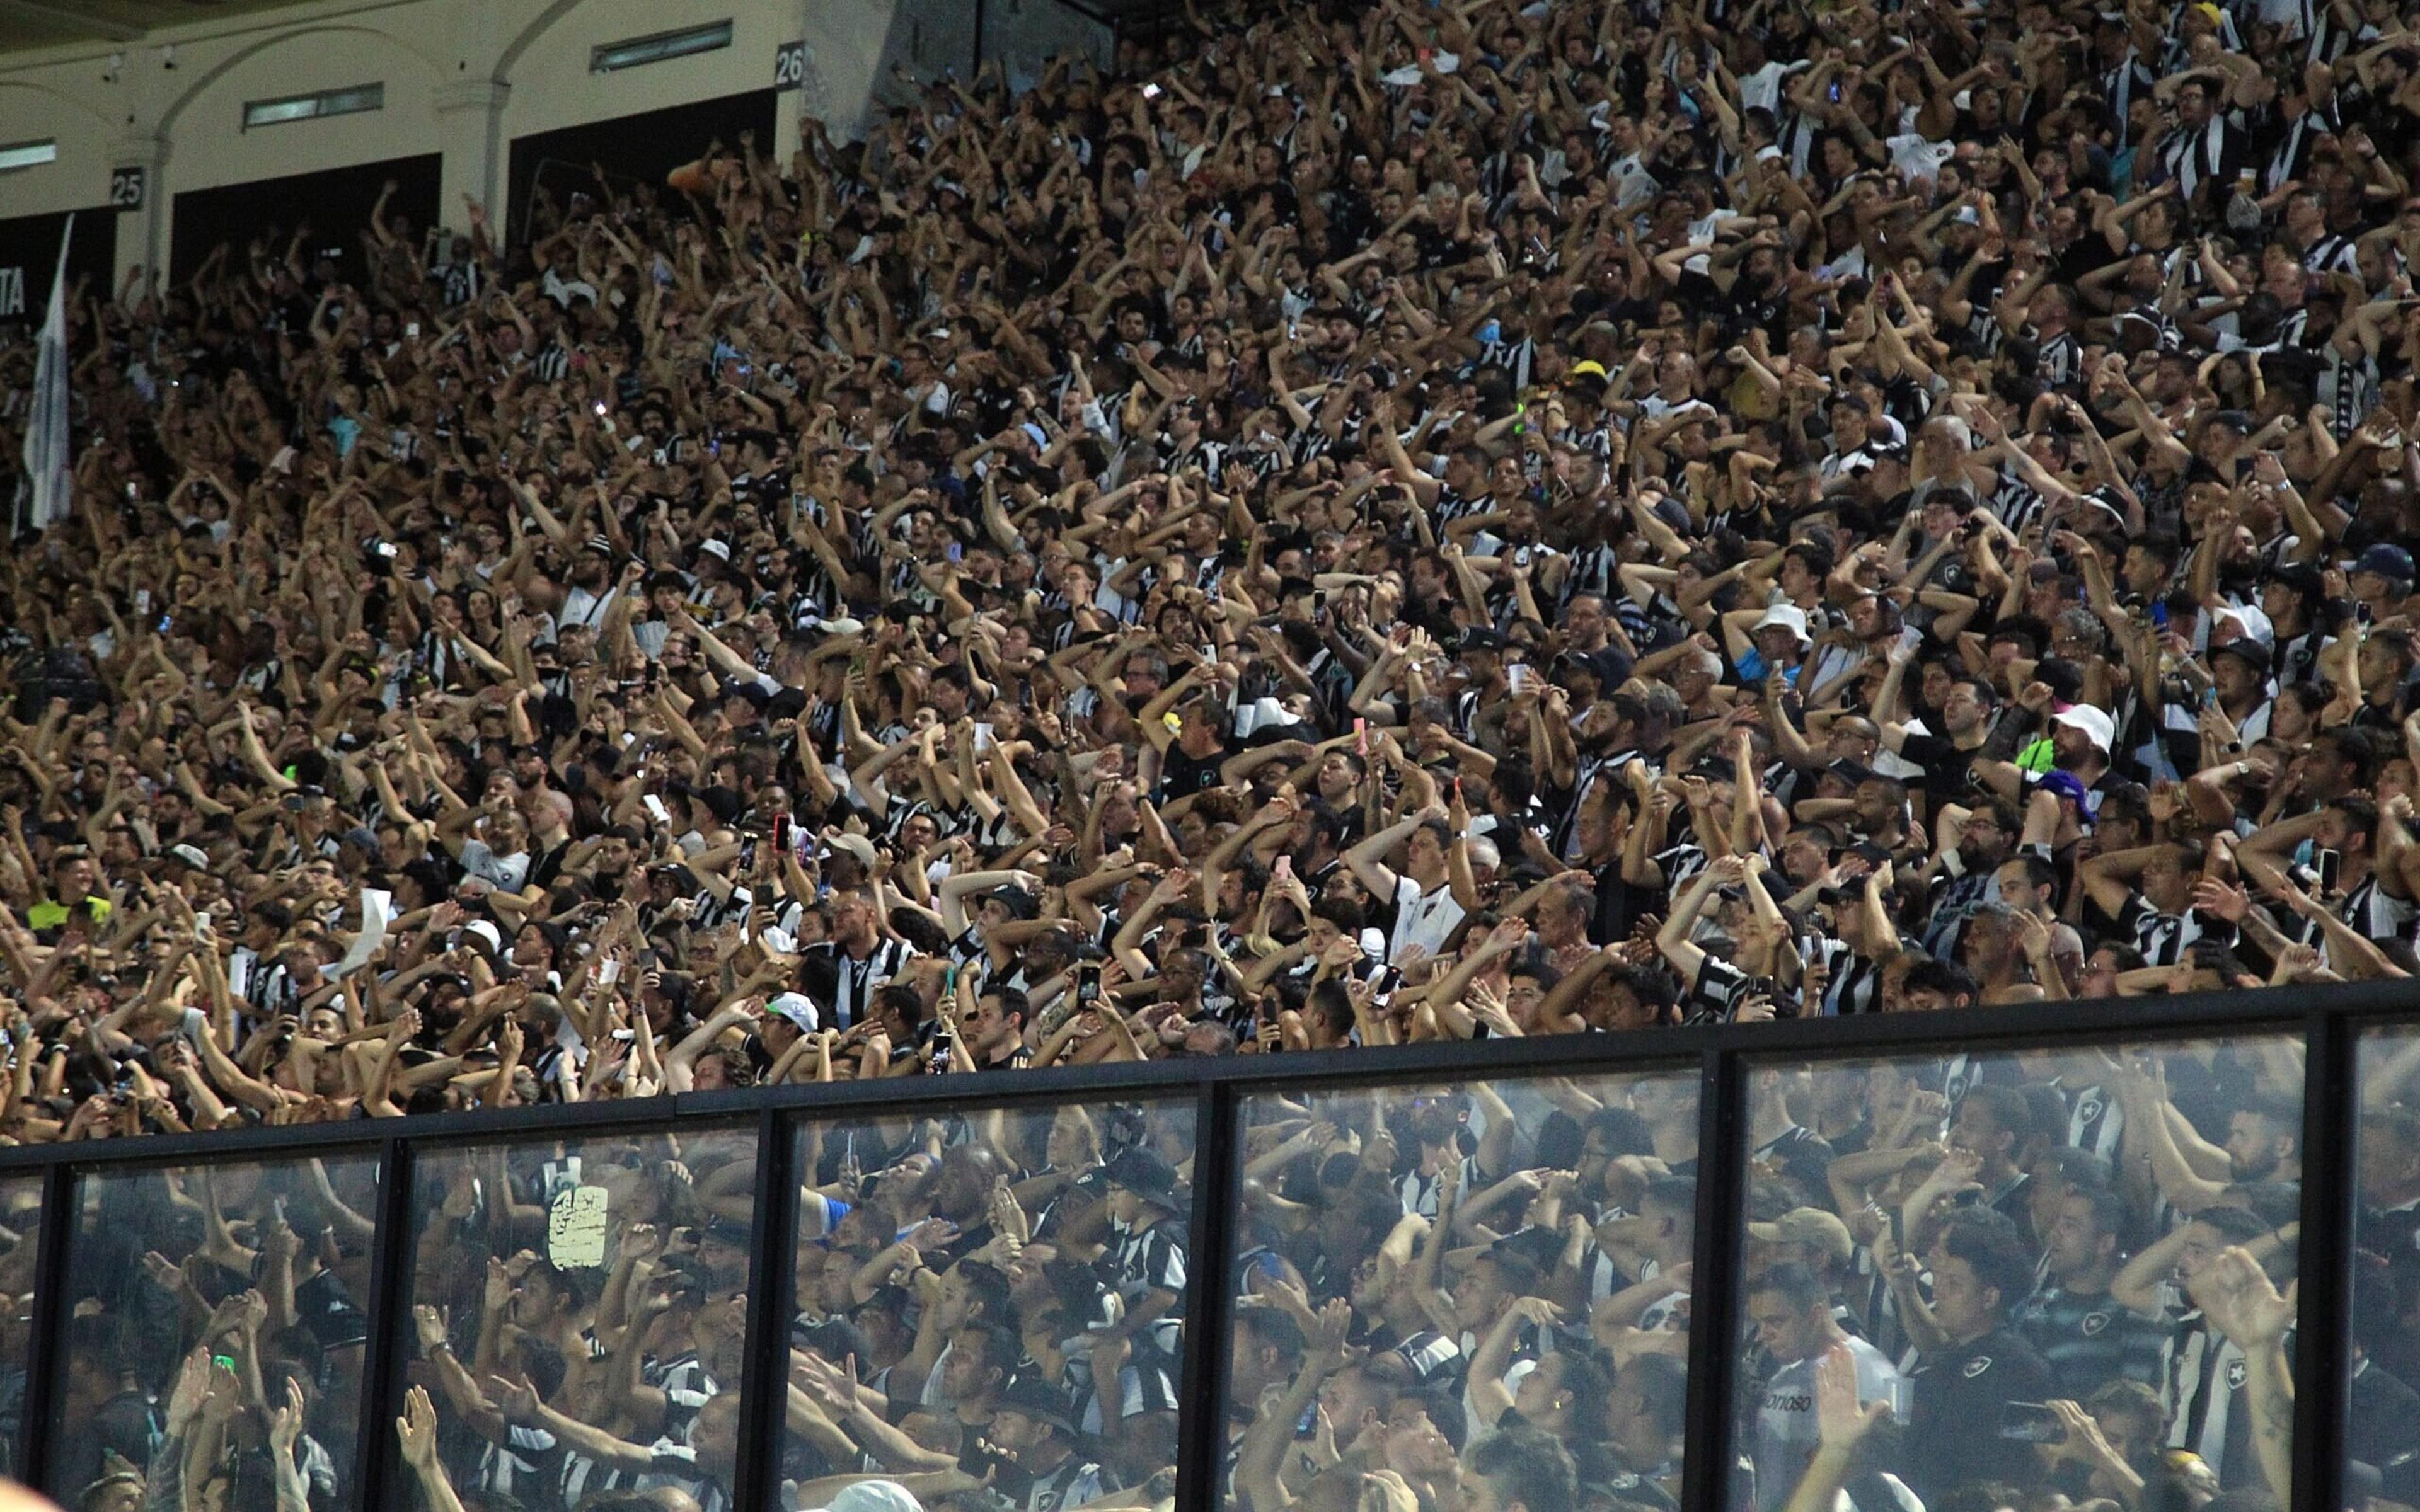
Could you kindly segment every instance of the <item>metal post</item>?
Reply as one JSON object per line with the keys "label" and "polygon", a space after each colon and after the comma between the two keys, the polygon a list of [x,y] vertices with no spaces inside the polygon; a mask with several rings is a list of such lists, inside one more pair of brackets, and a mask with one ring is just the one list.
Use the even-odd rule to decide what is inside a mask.
{"label": "metal post", "polygon": [[798,1181],[792,1168],[797,1138],[793,1124],[770,1108],[759,1115],[757,1147],[743,1374],[732,1506],[746,1512],[775,1506],[789,1376],[790,1326],[795,1311],[795,1232]]}
{"label": "metal post", "polygon": [[1226,1360],[1241,1192],[1239,1091],[1206,1080],[1199,1089],[1194,1130],[1193,1194],[1185,1317],[1175,1494],[1177,1512],[1217,1512],[1223,1489],[1226,1439]]}
{"label": "metal post", "polygon": [[1737,1052],[1716,1048],[1705,1052],[1700,1076],[1699,1134],[1693,1250],[1687,1391],[1688,1437],[1683,1464],[1680,1506],[1686,1512],[1717,1512],[1727,1504],[1739,1306],[1736,1291],[1745,1185],[1744,1097],[1745,1070]]}
{"label": "metal post", "polygon": [[2306,1020],[2301,1229],[2296,1261],[2298,1317],[2294,1342],[2293,1506],[2315,1508],[2340,1507],[2351,1359],[2349,1341],[2350,1264],[2357,1209],[2354,1179],[2360,1091],[2358,1084],[2359,1019],[2315,1011]]}
{"label": "metal post", "polygon": [[65,1377],[65,1319],[70,1304],[67,1292],[70,1243],[75,1225],[76,1171],[72,1166],[61,1163],[46,1169],[35,1271],[35,1291],[26,1358],[27,1375],[20,1430],[18,1474],[26,1486],[43,1487],[49,1467],[50,1429],[57,1412],[57,1396]]}
{"label": "metal post", "polygon": [[407,1389],[409,1364],[416,1352],[411,1318],[411,1263],[416,1238],[411,1220],[411,1147],[406,1139],[394,1136],[380,1148],[369,1290],[365,1304],[369,1321],[363,1364],[362,1398],[354,1460],[353,1506],[372,1509],[411,1504],[409,1495],[389,1495],[403,1466],[393,1424],[401,1415]]}

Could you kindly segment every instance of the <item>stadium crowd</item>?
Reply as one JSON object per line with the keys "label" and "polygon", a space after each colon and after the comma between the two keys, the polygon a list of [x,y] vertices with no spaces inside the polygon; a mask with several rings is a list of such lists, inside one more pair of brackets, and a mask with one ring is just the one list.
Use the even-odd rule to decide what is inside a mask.
{"label": "stadium crowd", "polygon": [[[719,143],[660,188],[605,173],[497,236],[475,202],[456,235],[380,211],[343,260],[296,225],[74,303],[75,509],[0,569],[13,705],[0,718],[0,1136],[31,1143],[828,1081],[2406,977],[2417,966],[2419,358],[2420,37],[2397,1],[1559,4],[1284,3],[1218,11],[1011,92],[997,72],[899,89],[860,142]],[[2277,1505],[2300,1072],[2252,1043],[1833,1070],[1761,1082],[1743,1506]],[[1668,1503],[1694,1193],[1696,1115],[1655,1084],[1367,1095],[1260,1123],[1229,1475],[1257,1511],[1509,1512]],[[1143,1505],[1165,1491],[1187,1144],[1162,1116],[1095,1108],[1044,1126],[976,1117],[823,1142],[802,1235],[785,1480],[797,1507]],[[726,1502],[752,1161],[696,1138],[469,1158],[427,1196],[407,1459],[435,1508],[705,1507]],[[143,1263],[84,1274],[76,1403],[127,1431],[70,1491],[199,1505],[330,1504],[350,1457],[369,1195],[314,1171],[174,1179],[109,1237]],[[2390,1404],[2420,1363],[2420,1118],[2397,1079],[2379,1098],[2360,1180],[2377,1293],[2361,1380]],[[2412,1476],[2411,1412],[2366,1447],[2377,1498],[2420,1505]],[[35,349],[0,337],[13,457]]]}

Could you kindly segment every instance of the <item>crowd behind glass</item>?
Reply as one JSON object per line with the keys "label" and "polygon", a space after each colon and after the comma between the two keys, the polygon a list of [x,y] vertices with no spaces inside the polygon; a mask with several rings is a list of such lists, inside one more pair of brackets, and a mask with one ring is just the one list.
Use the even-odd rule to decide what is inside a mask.
{"label": "crowd behind glass", "polygon": [[[9,708],[0,715],[0,1138],[34,1144],[929,1074],[971,1077],[948,1109],[801,1119],[777,1462],[761,1469],[783,1512],[1065,1512],[1171,1504],[1189,1315],[1211,1287],[1233,1299],[1213,1495],[1261,1512],[1610,1512],[1678,1507],[1700,1180],[1696,1077],[1642,1071],[1246,1095],[1235,1269],[1199,1273],[1192,1103],[1118,1095],[1001,1109],[985,1091],[1024,1068],[1559,1035],[1652,1058],[1660,1026],[2106,999],[2111,1039],[2070,1049],[1757,1062],[1748,1076],[1730,1460],[1714,1472],[1735,1512],[2245,1512],[2290,1505],[2304,1056],[2282,1036],[2145,1042],[2117,1005],[2141,994],[2402,979],[2420,967],[2414,589],[2420,36],[2399,0],[2212,5],[1290,1],[1206,14],[1029,79],[897,85],[859,142],[718,143],[659,187],[619,175],[535,196],[506,238],[470,202],[446,234],[380,208],[340,256],[296,224],[73,301],[74,512],[0,559]],[[430,1148],[411,1167],[408,1315],[370,1316],[379,1165],[362,1153],[107,1168],[77,1179],[47,1484],[83,1512],[333,1512],[353,1496],[373,1338],[408,1362],[388,1494],[434,1512],[727,1512],[737,1483],[758,1181],[752,1125]],[[2346,1504],[2420,1508],[2420,1035],[2381,1031],[2362,1049]],[[0,1424],[24,1401],[41,1183],[0,1177]],[[35,345],[0,331],[0,442],[18,455]]]}

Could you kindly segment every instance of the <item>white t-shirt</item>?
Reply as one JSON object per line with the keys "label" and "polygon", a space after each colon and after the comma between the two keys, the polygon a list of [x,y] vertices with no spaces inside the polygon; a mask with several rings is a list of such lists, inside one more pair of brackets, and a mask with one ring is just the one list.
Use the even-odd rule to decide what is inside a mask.
{"label": "white t-shirt", "polygon": [[1616,208],[1629,211],[1652,199],[1660,188],[1659,182],[1636,153],[1616,160],[1607,165],[1606,175],[1612,189]]}
{"label": "white t-shirt", "polygon": [[1895,167],[1905,180],[1912,184],[1931,184],[1936,181],[1940,166],[1954,155],[1955,144],[1947,141],[1934,141],[1912,132],[1887,138],[1885,144]]}
{"label": "white t-shirt", "polygon": [[[1719,228],[1730,222],[1745,219],[1741,213],[1717,208],[1702,219],[1690,224],[1687,233],[1689,240],[1693,243],[1713,241]],[[1684,265],[1688,270],[1704,274],[1711,270],[1711,255],[1702,253],[1688,258]]]}
{"label": "white t-shirt", "polygon": [[1804,62],[1769,61],[1761,68],[1739,79],[1742,110],[1761,107],[1778,114],[1784,80],[1792,73],[1810,66]]}
{"label": "white t-shirt", "polygon": [[581,587],[575,586],[566,590],[557,620],[558,625],[579,625],[594,628],[601,626],[617,589],[609,587],[601,595]]}
{"label": "white t-shirt", "polygon": [[1420,945],[1429,959],[1435,959],[1467,915],[1455,898],[1450,882],[1441,882],[1433,892],[1422,893],[1418,883],[1407,875],[1398,875],[1396,890],[1397,915],[1387,959],[1390,964],[1400,964],[1408,946]]}
{"label": "white t-shirt", "polygon": [[458,859],[466,872],[489,881],[493,886],[505,891],[520,892],[530,868],[531,858],[527,851],[518,851],[508,856],[499,856],[481,841],[471,839],[464,841]]}
{"label": "white t-shirt", "polygon": [[[1760,1512],[1770,1512],[1785,1504],[1819,1443],[1815,1400],[1817,1361],[1804,1360],[1780,1367],[1768,1383],[1758,1406],[1750,1450],[1756,1468],[1756,1505]],[[1898,1408],[1903,1395],[1898,1371],[1878,1348],[1852,1335],[1842,1341],[1855,1364],[1857,1402],[1885,1401]]]}

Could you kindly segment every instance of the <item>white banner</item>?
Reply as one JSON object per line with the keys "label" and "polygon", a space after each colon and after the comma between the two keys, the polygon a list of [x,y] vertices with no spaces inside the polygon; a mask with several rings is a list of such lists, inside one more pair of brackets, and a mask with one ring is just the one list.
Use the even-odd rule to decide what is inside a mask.
{"label": "white banner", "polygon": [[23,471],[18,489],[17,518],[20,529],[41,530],[70,513],[73,485],[68,390],[70,369],[67,352],[66,317],[67,267],[74,218],[70,213],[65,227],[49,305],[39,340],[37,373],[24,438]]}
{"label": "white banner", "polygon": [[391,910],[391,892],[365,887],[360,893],[363,927],[341,960],[322,974],[338,980],[359,969],[377,950],[384,941]]}

